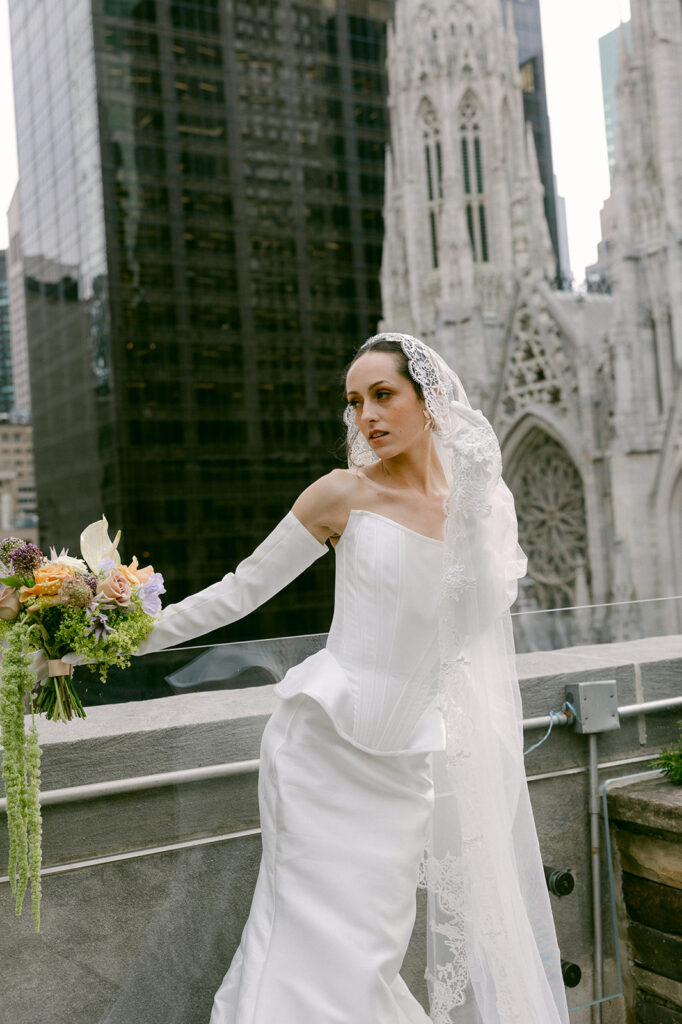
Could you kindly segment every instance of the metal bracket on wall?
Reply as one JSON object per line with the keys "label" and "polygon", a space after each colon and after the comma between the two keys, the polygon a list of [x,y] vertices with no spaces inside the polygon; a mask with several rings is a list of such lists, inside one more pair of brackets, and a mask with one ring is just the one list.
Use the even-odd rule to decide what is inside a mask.
{"label": "metal bracket on wall", "polygon": [[576,732],[584,734],[598,733],[618,729],[620,725],[618,710],[616,679],[576,683],[566,687],[565,698],[576,709],[578,717],[575,723]]}

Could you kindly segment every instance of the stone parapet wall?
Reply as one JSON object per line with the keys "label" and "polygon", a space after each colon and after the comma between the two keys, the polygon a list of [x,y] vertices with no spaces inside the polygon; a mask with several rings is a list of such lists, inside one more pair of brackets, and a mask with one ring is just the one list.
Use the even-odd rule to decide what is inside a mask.
{"label": "stone parapet wall", "polygon": [[[42,927],[35,936],[29,906],[17,920],[7,882],[0,882],[0,961],[5,967],[1,1019],[26,1024],[207,1024],[213,996],[237,946],[248,913],[260,859],[257,772],[45,806]],[[246,689],[192,693],[141,702],[87,708],[87,720],[64,725],[39,721],[43,761],[42,791],[258,758],[262,730],[278,702],[271,685]],[[586,738],[556,727],[549,739],[526,759],[531,795],[544,863],[571,870],[577,883],[571,896],[552,899],[563,958],[579,965],[584,979],[568,996],[571,1007],[590,1001],[592,990],[592,941]],[[682,636],[518,656],[518,668],[526,717],[560,708],[566,686],[585,679],[617,679],[619,704],[666,697],[678,691],[682,665]],[[600,741],[601,780],[647,767],[647,761],[676,736],[679,712],[665,712],[640,722],[632,718]],[[420,890],[414,934],[401,972],[424,1005],[425,904]],[[609,938],[610,905],[605,885],[603,908],[605,935],[605,993],[617,992],[613,944]],[[604,1005],[603,1024],[623,1024],[622,998]],[[0,818],[0,874],[6,873],[7,849],[4,821]],[[573,1012],[570,1024],[589,1024],[590,1010]],[[541,737],[541,731],[526,734],[526,747]]]}

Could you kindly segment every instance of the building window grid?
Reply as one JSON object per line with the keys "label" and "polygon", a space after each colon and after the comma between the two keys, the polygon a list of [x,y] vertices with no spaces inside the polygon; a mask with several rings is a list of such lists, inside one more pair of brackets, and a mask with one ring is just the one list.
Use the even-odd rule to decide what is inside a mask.
{"label": "building window grid", "polygon": [[[370,196],[369,203],[371,203],[375,196],[379,197],[381,179],[377,176],[371,176],[369,173],[364,179],[365,184],[364,189]],[[146,79],[142,84],[141,82],[143,93],[146,93],[148,87],[153,94],[157,91],[157,83],[154,77],[149,79],[145,77],[149,74],[141,69],[136,69],[136,74]],[[173,112],[176,104],[171,103],[168,108],[164,108],[166,114],[167,122],[166,127],[170,135],[176,126],[173,121]],[[374,155],[377,153],[376,148],[368,146],[363,154],[358,155],[361,157],[367,155],[370,159],[375,158],[373,162],[379,163],[378,158]],[[183,108],[189,108],[194,105],[196,110],[197,104],[190,98],[185,95],[182,99],[182,104]],[[172,179],[174,175],[173,167],[169,166],[165,173],[165,177],[172,182]],[[151,125],[146,125],[142,126],[136,124],[133,126],[137,129],[142,127],[146,128],[145,134],[150,131],[153,126]],[[381,212],[378,206],[377,209],[371,211],[372,215],[381,218]],[[343,302],[338,303],[340,313],[343,312],[343,307],[347,304]],[[362,126],[366,129],[366,133],[368,135],[367,129],[371,129],[373,125],[369,123]],[[160,205],[165,206],[167,205],[165,201],[160,200]],[[360,40],[360,43],[365,43],[367,40]],[[198,123],[193,116],[193,123]],[[153,103],[156,97],[151,97]],[[347,327],[343,329],[347,332],[349,330]],[[208,113],[212,113],[209,107],[207,114]],[[373,170],[368,166],[367,171]],[[202,182],[197,182],[197,188],[201,183]],[[200,122],[199,122],[201,126],[206,126]],[[139,170],[136,177],[139,178]],[[157,254],[157,258],[159,258],[161,254]],[[301,442],[305,439],[302,436]],[[202,149],[203,145],[204,140],[202,140]],[[152,252],[150,254],[153,259]],[[179,75],[177,80],[180,80]],[[372,41],[370,38],[370,44]],[[178,123],[180,120],[178,117]]]}
{"label": "building window grid", "polygon": [[489,247],[485,201],[483,153],[476,101],[472,95],[466,95],[460,107],[460,140],[463,186],[466,199],[466,223],[475,262],[489,262]]}

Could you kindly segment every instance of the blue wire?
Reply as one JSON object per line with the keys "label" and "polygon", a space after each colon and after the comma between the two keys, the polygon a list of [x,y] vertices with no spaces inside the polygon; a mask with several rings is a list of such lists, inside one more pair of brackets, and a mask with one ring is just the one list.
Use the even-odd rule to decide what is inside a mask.
{"label": "blue wire", "polygon": [[554,711],[550,711],[550,723],[546,733],[542,738],[542,739],[523,752],[525,757],[531,752],[536,749],[547,740],[551,733],[555,720],[555,716],[558,720],[558,713]]}
{"label": "blue wire", "polygon": [[568,709],[572,714],[577,722],[581,723],[581,719],[578,713],[572,704],[568,701],[564,701],[562,708],[562,710]]}
{"label": "blue wire", "polygon": [[580,721],[580,718],[572,704],[568,701],[564,701],[560,712],[550,711],[550,723],[546,733],[540,740],[525,751],[524,752],[524,757],[544,743],[550,736],[553,726],[558,719],[559,713],[569,710],[574,717],[576,721]]}

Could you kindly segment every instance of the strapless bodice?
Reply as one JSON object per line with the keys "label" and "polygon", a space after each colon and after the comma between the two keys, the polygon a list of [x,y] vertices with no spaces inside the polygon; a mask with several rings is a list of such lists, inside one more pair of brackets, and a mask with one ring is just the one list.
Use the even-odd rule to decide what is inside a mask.
{"label": "strapless bodice", "polygon": [[336,548],[336,576],[334,613],[326,648],[291,669],[274,690],[283,699],[304,692],[320,702],[328,712],[338,732],[358,746],[378,754],[443,749],[445,742],[445,728],[437,701],[439,658],[438,633],[438,592],[443,543],[416,532],[381,515],[365,510],[353,510]]}

